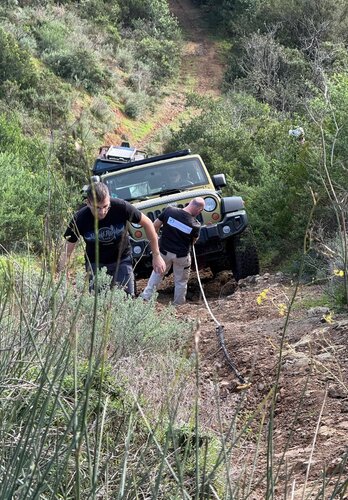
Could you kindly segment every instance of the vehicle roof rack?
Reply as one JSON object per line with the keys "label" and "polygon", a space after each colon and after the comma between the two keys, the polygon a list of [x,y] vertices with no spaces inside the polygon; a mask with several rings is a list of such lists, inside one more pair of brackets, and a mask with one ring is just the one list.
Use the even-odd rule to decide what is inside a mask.
{"label": "vehicle roof rack", "polygon": [[125,169],[139,165],[147,164],[162,160],[185,156],[191,154],[191,149],[184,149],[186,150],[175,151],[177,152],[168,153],[139,160],[130,162],[119,162],[102,158],[98,158],[95,162],[92,171],[93,175],[98,175],[119,170]]}

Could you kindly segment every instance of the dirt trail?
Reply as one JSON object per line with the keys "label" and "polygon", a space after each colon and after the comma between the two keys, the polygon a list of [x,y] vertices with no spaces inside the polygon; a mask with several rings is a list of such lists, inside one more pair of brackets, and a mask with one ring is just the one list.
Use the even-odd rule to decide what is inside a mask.
{"label": "dirt trail", "polygon": [[170,0],[169,3],[171,12],[176,16],[183,31],[185,40],[184,44],[183,57],[181,69],[181,79],[184,80],[189,77],[194,77],[195,81],[194,90],[198,93],[204,95],[219,96],[224,72],[224,65],[221,59],[216,43],[211,38],[201,12],[190,0]]}
{"label": "dirt trail", "polygon": [[[176,314],[184,320],[199,320],[200,338],[199,342],[201,394],[200,407],[202,428],[219,433],[221,428],[227,432],[238,411],[237,428],[248,428],[233,455],[235,477],[244,472],[249,477],[257,447],[258,457],[251,485],[261,481],[248,499],[260,500],[266,497],[267,434],[271,401],[278,368],[280,367],[280,375],[275,397],[273,444],[275,469],[281,463],[274,498],[301,499],[308,469],[307,499],[315,498],[322,485],[321,478],[323,471],[332,476],[325,498],[348,499],[348,478],[347,453],[348,431],[348,319],[347,314],[335,314],[333,323],[324,321],[324,308],[312,307],[324,291],[317,286],[301,286],[298,290],[288,325],[284,313],[295,292],[295,286],[281,275],[266,274],[240,281],[237,285],[230,272],[223,272],[214,278],[208,271],[202,275],[203,288],[213,314],[223,327],[226,347],[238,370],[252,384],[248,390],[238,391],[238,381],[226,361],[217,338],[215,324],[203,302],[195,273],[190,277],[187,303],[177,308]],[[167,305],[173,298],[173,284],[168,276],[159,291],[158,304],[159,310]],[[345,493],[340,496],[330,496],[335,480],[347,481]],[[283,354],[279,356],[284,331]],[[260,428],[261,414],[266,418]],[[261,440],[256,443],[261,430]],[[217,413],[217,400],[220,414]]]}
{"label": "dirt trail", "polygon": [[185,111],[186,93],[190,90],[202,95],[217,97],[221,94],[220,90],[223,79],[224,65],[219,54],[216,42],[210,39],[200,10],[189,0],[169,0],[170,10],[177,19],[183,32],[184,39],[180,72],[175,88],[169,96],[165,97],[155,115],[152,130],[143,137],[137,147],[145,148],[158,133],[160,129],[171,124],[179,115]]}

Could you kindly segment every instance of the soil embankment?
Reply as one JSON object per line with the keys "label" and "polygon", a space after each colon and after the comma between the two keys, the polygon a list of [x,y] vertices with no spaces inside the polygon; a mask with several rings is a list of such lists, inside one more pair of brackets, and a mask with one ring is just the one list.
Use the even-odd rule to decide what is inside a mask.
{"label": "soil embankment", "polygon": [[[236,284],[231,273],[224,272],[215,277],[206,272],[202,277],[203,288],[213,315],[224,328],[224,337],[227,350],[240,373],[251,385],[248,390],[238,391],[239,382],[227,363],[217,338],[215,324],[203,302],[194,271],[190,278],[187,304],[177,308],[177,315],[186,321],[190,318],[199,322],[200,390],[201,428],[227,431],[238,413],[236,424],[239,429],[246,425],[248,429],[233,453],[234,466],[236,475],[252,470],[256,450],[259,445],[253,484],[260,480],[260,484],[250,497],[256,500],[265,498],[267,454],[267,432],[273,392],[276,388],[273,429],[273,458],[275,471],[281,461],[275,498],[288,498],[284,492],[287,484],[288,497],[296,500],[315,497],[322,485],[321,478],[324,471],[332,477],[331,485],[340,477],[348,478],[348,469],[346,460],[348,431],[348,319],[346,314],[334,314],[333,321],[325,321],[325,308],[314,307],[323,291],[319,286],[299,286],[288,323],[286,317],[286,311],[296,290],[295,285],[280,274],[274,275],[267,274],[248,278]],[[159,294],[159,308],[169,303],[173,295],[172,279],[167,277]],[[307,496],[302,496],[308,470]],[[274,385],[280,368],[279,383]],[[327,498],[347,498],[329,496],[329,486]],[[262,437],[257,445],[259,433]]]}

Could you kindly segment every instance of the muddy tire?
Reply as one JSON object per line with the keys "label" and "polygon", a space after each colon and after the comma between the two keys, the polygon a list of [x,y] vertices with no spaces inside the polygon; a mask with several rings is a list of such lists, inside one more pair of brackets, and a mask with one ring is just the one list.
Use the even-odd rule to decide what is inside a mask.
{"label": "muddy tire", "polygon": [[233,239],[231,251],[232,249],[231,267],[235,280],[238,281],[249,276],[259,274],[260,269],[257,249],[254,242],[251,234],[247,233]]}

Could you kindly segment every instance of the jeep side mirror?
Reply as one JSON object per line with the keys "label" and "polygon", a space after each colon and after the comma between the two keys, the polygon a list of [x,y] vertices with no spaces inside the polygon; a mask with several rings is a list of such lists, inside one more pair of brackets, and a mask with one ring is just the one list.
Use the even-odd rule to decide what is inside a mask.
{"label": "jeep side mirror", "polygon": [[212,176],[212,180],[215,187],[216,188],[218,189],[223,187],[226,186],[226,181],[225,174],[217,174]]}

